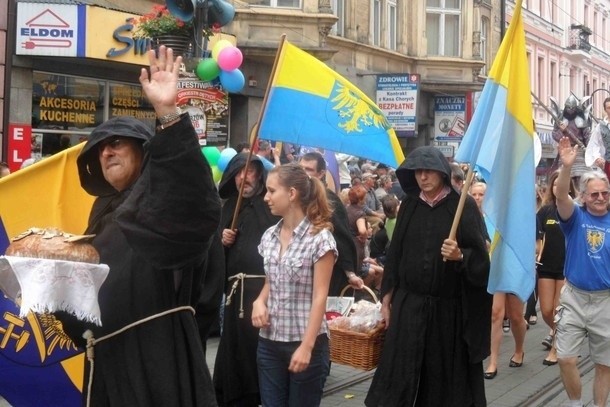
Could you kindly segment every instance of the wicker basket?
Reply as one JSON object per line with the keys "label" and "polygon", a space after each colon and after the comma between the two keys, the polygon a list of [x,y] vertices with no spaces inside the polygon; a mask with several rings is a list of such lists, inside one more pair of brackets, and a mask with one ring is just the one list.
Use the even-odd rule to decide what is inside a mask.
{"label": "wicker basket", "polygon": [[[385,336],[385,326],[381,324],[371,331],[366,333],[362,333],[340,329],[330,327],[330,355],[331,361],[339,364],[351,366],[363,370],[371,370],[377,366],[381,353],[383,343]],[[377,304],[379,301],[373,291],[364,286]],[[343,296],[349,287],[348,285],[341,291],[340,295]]]}

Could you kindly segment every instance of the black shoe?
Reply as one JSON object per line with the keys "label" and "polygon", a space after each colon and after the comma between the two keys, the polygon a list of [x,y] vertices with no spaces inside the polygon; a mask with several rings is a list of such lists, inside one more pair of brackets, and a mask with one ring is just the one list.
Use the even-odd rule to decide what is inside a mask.
{"label": "black shoe", "polygon": [[484,378],[488,380],[490,380],[494,379],[497,375],[497,369],[492,372],[485,372],[484,374]]}
{"label": "black shoe", "polygon": [[553,337],[552,335],[548,335],[541,341],[542,345],[547,349],[545,350],[549,350],[552,348],[553,342]]}
{"label": "black shoe", "polygon": [[511,358],[509,363],[509,367],[513,368],[517,368],[522,366],[524,358],[524,354],[523,352],[522,362],[515,362],[513,359],[513,358],[515,355],[514,353],[512,357]]}
{"label": "black shoe", "polygon": [[553,361],[546,359],[544,359],[542,363],[546,366],[552,366],[557,364],[558,362],[557,360]]}

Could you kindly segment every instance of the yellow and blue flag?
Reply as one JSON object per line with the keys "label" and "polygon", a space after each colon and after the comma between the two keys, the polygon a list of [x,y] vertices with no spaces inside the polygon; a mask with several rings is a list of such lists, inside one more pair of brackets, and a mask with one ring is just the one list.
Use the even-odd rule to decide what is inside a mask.
{"label": "yellow and blue flag", "polygon": [[259,132],[260,138],[322,148],[366,158],[383,163],[396,168],[403,162],[404,156],[401,147],[393,129],[380,109],[359,89],[318,59],[284,40],[276,64],[275,73],[271,80],[270,91],[267,99]]}
{"label": "yellow and blue flag", "polygon": [[455,161],[471,163],[481,173],[488,185],[483,205],[486,216],[495,229],[491,249],[491,270],[488,287],[489,293],[500,292],[513,293],[523,301],[527,300],[535,286],[535,242],[536,238],[535,201],[535,172],[532,109],[524,27],[522,17],[522,0],[517,0],[512,20],[494,61],[471,123],[455,156]]}
{"label": "yellow and blue flag", "polygon": [[[85,363],[83,349],[78,349],[62,329],[61,323],[49,314],[29,314],[24,318],[19,317],[19,307],[0,293],[0,393],[12,406],[82,406],[82,388]],[[81,234],[85,231],[89,213],[94,200],[80,186],[76,164],[76,158],[82,148],[83,144],[73,147],[0,179],[0,254],[4,253],[11,238],[32,227],[56,227],[70,233]]]}

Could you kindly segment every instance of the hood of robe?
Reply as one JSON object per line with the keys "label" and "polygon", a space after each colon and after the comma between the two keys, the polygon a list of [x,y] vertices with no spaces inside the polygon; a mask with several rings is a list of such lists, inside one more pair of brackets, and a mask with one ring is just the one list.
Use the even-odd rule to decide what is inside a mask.
{"label": "hood of robe", "polygon": [[86,192],[93,196],[102,196],[118,193],[106,180],[103,175],[99,159],[98,149],[97,147],[100,142],[111,137],[119,136],[137,139],[143,144],[144,151],[146,151],[144,144],[153,137],[153,131],[144,123],[132,117],[116,117],[106,121],[100,125],[89,135],[88,140],[82,150],[77,159],[77,164],[79,175],[81,185]]}
{"label": "hood of robe", "polygon": [[420,189],[415,177],[415,170],[425,169],[438,171],[442,173],[445,185],[451,186],[451,168],[446,158],[441,151],[434,147],[430,146],[424,146],[418,148],[411,152],[405,160],[396,171],[396,175],[403,190],[408,194],[420,194]]}
{"label": "hood of robe", "polygon": [[[222,199],[227,199],[232,196],[237,194],[239,192],[235,183],[234,178],[244,167],[247,161],[248,153],[239,153],[232,158],[227,165],[219,184],[219,194]],[[260,174],[262,174],[261,178],[262,186],[262,194],[266,189],[266,182],[267,172],[261,160],[257,155],[253,154],[251,158],[250,165],[257,166]]]}

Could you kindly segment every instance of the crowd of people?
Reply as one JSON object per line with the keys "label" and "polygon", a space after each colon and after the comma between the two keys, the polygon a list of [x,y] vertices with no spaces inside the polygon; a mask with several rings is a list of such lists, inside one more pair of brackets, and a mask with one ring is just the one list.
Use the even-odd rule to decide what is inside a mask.
{"label": "crowd of people", "polygon": [[[365,402],[366,406],[486,406],[485,379],[493,380],[501,371],[498,354],[505,324],[512,333],[516,348],[507,366],[518,369],[525,363],[524,340],[532,315],[525,314],[525,304],[511,293],[487,292],[494,229],[484,212],[486,184],[482,179],[465,188],[465,175],[470,169],[448,161],[439,150],[432,146],[417,147],[397,169],[344,154],[336,154],[340,182],[329,185],[329,169],[321,151],[286,143],[276,150],[269,141],[259,140],[255,146],[241,145],[215,186],[211,169],[201,151],[189,117],[176,108],[177,80],[181,59],[164,47],[149,53],[150,66],[140,72],[140,83],[159,120],[155,132],[133,118],[113,118],[92,131],[77,162],[82,187],[95,198],[86,234],[95,234],[92,242],[111,271],[98,296],[104,327],[84,323],[67,314],[57,314],[69,336],[89,351],[84,399],[87,405],[229,406],[319,406],[330,367],[329,336],[325,316],[327,296],[338,296],[347,285],[359,290],[366,286],[379,296],[386,333],[384,347]],[[542,363],[550,366],[558,363],[564,385],[573,406],[582,406],[577,358],[587,335],[596,371],[594,397],[596,406],[606,405],[610,384],[610,342],[607,335],[610,310],[610,274],[607,270],[610,242],[604,238],[610,227],[608,208],[610,186],[605,172],[580,168],[591,164],[608,171],[610,156],[610,132],[607,119],[595,128],[591,137],[599,146],[584,153],[579,147],[589,139],[572,137],[583,129],[567,104],[564,123],[558,123],[560,169],[549,176],[546,191],[539,196],[536,249],[537,300],[549,333],[540,342],[550,351]],[[221,335],[212,378],[205,361],[205,342],[217,323]],[[455,236],[450,231],[462,195],[466,198]],[[603,102],[610,118],[610,101]]]}

